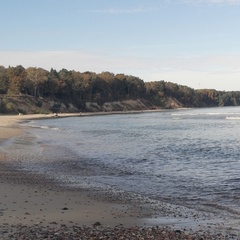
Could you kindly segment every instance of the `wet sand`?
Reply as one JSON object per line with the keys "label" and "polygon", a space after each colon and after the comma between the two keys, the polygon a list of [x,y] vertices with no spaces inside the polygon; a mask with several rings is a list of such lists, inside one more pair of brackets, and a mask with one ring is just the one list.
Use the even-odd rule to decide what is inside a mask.
{"label": "wet sand", "polygon": [[[54,115],[30,115],[26,116],[0,116],[0,224],[0,239],[26,239],[29,237],[37,237],[30,235],[36,232],[38,240],[46,236],[52,239],[70,239],[71,236],[76,237],[71,239],[79,239],[84,232],[86,239],[99,239],[102,235],[102,239],[118,239],[122,236],[128,237],[129,234],[133,234],[130,239],[200,239],[204,236],[202,239],[232,239],[214,231],[215,235],[206,229],[195,232],[190,229],[192,226],[190,218],[181,225],[178,224],[178,220],[166,222],[166,219],[158,220],[158,224],[162,223],[160,228],[156,227],[152,228],[156,223],[146,220],[154,216],[155,212],[145,208],[136,201],[131,201],[127,198],[118,198],[106,197],[104,193],[100,193],[78,189],[77,190],[61,187],[45,177],[13,168],[7,152],[4,146],[7,139],[23,134],[23,131],[17,123],[30,119],[54,117]],[[83,114],[64,114],[59,117],[78,116]],[[233,239],[237,239],[235,234]],[[57,236],[63,238],[53,238]]]}
{"label": "wet sand", "polygon": [[112,227],[121,224],[125,226],[134,226],[138,221],[133,219],[133,215],[129,216],[129,206],[109,203],[97,200],[89,197],[87,192],[71,191],[70,190],[58,189],[55,187],[45,187],[38,183],[33,185],[17,183],[11,183],[3,181],[0,184],[1,197],[0,204],[1,208],[0,213],[0,225],[16,225],[21,224],[30,226],[34,225],[43,226],[59,226],[62,224],[70,226],[70,225],[83,226],[83,225],[92,226],[94,223],[99,222],[103,225]]}
{"label": "wet sand", "polygon": [[0,143],[10,138],[18,135],[22,133],[22,131],[17,124],[13,121],[6,121],[9,119],[4,119],[2,122],[0,119]]}

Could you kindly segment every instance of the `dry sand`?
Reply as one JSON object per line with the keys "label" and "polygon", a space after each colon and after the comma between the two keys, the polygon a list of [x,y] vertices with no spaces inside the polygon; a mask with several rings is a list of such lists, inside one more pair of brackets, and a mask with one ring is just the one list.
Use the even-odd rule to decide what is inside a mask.
{"label": "dry sand", "polygon": [[128,205],[117,205],[95,200],[87,196],[87,192],[82,192],[59,189],[51,189],[41,186],[34,186],[12,183],[0,182],[1,199],[0,202],[1,210],[0,225],[18,225],[16,224],[47,226],[59,226],[62,224],[69,225],[88,226],[92,226],[94,223],[99,222],[104,225],[113,227],[122,223],[126,226],[136,225],[136,221],[127,213],[128,209]]}

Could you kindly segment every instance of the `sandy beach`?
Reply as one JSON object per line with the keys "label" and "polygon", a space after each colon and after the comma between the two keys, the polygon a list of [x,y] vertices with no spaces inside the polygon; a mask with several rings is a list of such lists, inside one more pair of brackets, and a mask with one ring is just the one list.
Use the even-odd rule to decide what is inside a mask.
{"label": "sandy beach", "polygon": [[[0,239],[84,239],[109,239],[228,239],[224,235],[215,232],[215,236],[211,231],[201,230],[195,232],[191,230],[191,224],[185,227],[181,226],[176,227],[163,223],[160,227],[149,224],[147,220],[153,213],[139,205],[125,199],[106,198],[104,193],[98,193],[79,189],[77,190],[64,188],[59,186],[50,180],[38,175],[21,170],[17,170],[12,167],[5,145],[10,144],[7,140],[23,134],[23,130],[18,123],[30,119],[36,119],[54,117],[54,115],[23,115],[21,116],[0,116],[0,193]],[[58,117],[66,117],[84,115],[82,114],[63,114]]]}
{"label": "sandy beach", "polygon": [[[43,225],[47,225],[53,222],[60,224],[64,221],[64,224],[91,225],[97,221],[100,221],[105,224],[113,226],[121,223],[119,215],[123,215],[125,225],[133,225],[132,216],[131,217],[126,214],[120,214],[130,207],[130,206],[105,203],[94,200],[92,198],[88,197],[89,193],[76,191],[65,190],[55,185],[49,180],[41,178],[41,176],[36,176],[9,168],[3,164],[6,162],[7,152],[0,152],[0,157],[2,165],[1,170],[1,192],[4,193],[4,198],[0,200],[2,211],[4,208],[4,217],[0,219],[0,223],[4,224],[5,221],[10,224],[17,224],[21,223],[28,224],[36,224],[37,221]],[[8,139],[19,135],[24,131],[19,127],[18,122],[29,119],[55,117],[53,115],[30,115],[26,116],[0,116],[1,140],[2,144]],[[60,116],[66,117],[73,116],[72,114],[64,114]],[[8,200],[12,198],[12,202]],[[74,114],[75,116],[79,114]]]}

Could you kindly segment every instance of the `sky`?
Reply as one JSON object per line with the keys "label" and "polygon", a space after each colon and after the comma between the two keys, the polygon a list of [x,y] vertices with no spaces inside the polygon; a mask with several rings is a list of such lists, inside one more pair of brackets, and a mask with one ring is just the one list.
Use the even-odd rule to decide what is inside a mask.
{"label": "sky", "polygon": [[82,72],[89,71],[99,73],[107,71],[117,74],[122,73],[139,77],[146,82],[162,80],[188,86],[197,89],[202,88],[230,91],[240,91],[240,0],[36,0],[0,0],[0,64],[6,67],[21,65],[26,68],[30,67],[41,67],[47,70],[53,68],[59,71],[63,68]]}

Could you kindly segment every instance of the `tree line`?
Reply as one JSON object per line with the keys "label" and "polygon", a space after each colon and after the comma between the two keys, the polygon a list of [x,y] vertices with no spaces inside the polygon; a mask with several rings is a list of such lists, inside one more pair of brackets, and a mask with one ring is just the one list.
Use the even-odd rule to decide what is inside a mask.
{"label": "tree line", "polygon": [[80,109],[84,108],[86,102],[96,102],[101,105],[106,102],[120,101],[128,99],[143,99],[148,101],[155,106],[165,108],[167,100],[171,97],[176,100],[183,107],[235,106],[240,104],[240,92],[236,91],[232,92],[218,91],[211,89],[196,90],[189,87],[164,81],[146,82],[139,78],[134,76],[122,74],[115,74],[108,72],[103,72],[98,74],[93,72],[80,72],[72,70],[62,69],[59,71],[52,69],[48,71],[42,68],[33,67],[25,68],[19,64],[19,66],[6,68],[0,65],[0,94],[9,95],[29,95],[36,98],[53,99],[58,99],[64,102],[72,104]]}

